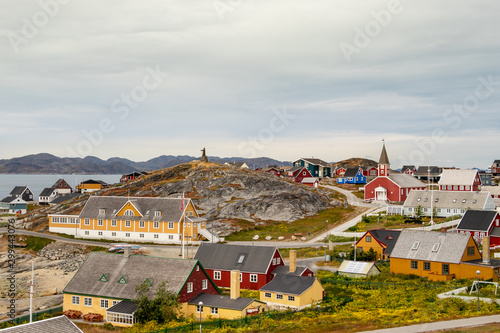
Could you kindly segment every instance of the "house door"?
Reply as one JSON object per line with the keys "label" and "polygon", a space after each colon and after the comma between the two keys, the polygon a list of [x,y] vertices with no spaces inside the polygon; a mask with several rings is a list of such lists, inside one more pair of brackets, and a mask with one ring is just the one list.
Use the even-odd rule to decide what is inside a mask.
{"label": "house door", "polygon": [[449,264],[442,264],[442,275],[449,275]]}
{"label": "house door", "polygon": [[385,188],[381,187],[377,187],[375,190],[375,195],[376,193],[375,199],[379,201],[383,201],[387,200],[387,190]]}

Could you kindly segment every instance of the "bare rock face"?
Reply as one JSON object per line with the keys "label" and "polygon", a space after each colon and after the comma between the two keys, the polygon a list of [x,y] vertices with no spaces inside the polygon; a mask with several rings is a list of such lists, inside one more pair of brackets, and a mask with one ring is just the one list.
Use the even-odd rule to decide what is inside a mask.
{"label": "bare rock face", "polygon": [[169,197],[178,197],[185,193],[186,197],[193,198],[199,213],[210,221],[215,221],[223,219],[243,219],[254,222],[256,220],[291,222],[309,215],[313,215],[333,205],[335,206],[341,203],[335,201],[331,202],[325,192],[303,185],[294,183],[264,172],[245,170],[213,164],[202,164],[191,163],[180,165],[142,179],[132,185],[141,189],[135,195],[149,195]]}

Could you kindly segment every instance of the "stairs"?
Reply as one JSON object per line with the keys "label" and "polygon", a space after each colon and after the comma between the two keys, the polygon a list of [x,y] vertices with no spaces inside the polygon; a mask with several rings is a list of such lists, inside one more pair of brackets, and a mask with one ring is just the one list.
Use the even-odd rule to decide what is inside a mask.
{"label": "stairs", "polygon": [[200,234],[208,240],[208,241],[216,243],[219,242],[224,242],[224,237],[219,237],[216,235],[214,235],[206,229],[204,228],[202,228],[198,230],[199,235]]}

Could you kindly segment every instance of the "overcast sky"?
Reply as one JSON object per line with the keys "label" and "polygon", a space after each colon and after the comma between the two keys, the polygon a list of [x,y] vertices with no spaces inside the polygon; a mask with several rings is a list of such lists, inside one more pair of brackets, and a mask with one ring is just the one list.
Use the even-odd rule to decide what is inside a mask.
{"label": "overcast sky", "polygon": [[267,156],[281,160],[314,157],[332,162],[352,157],[363,157],[378,160],[384,138],[393,169],[408,164],[485,168],[500,157],[500,76],[499,1],[395,1],[193,0],[187,1],[71,0],[2,0],[0,4],[0,159],[45,152],[61,157],[93,155],[105,159],[116,156],[142,161],[164,154],[201,156],[200,149],[205,147],[208,155],[252,157]]}

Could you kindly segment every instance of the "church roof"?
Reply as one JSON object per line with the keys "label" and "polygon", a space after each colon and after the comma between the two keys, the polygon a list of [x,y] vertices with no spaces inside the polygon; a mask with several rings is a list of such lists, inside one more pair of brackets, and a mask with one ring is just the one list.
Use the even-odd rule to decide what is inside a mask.
{"label": "church roof", "polygon": [[386,150],[385,146],[385,142],[383,145],[383,147],[379,161],[379,164],[386,164],[386,165],[390,164]]}

